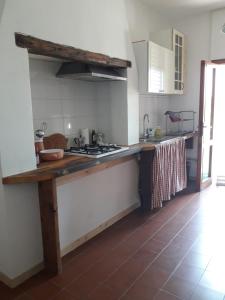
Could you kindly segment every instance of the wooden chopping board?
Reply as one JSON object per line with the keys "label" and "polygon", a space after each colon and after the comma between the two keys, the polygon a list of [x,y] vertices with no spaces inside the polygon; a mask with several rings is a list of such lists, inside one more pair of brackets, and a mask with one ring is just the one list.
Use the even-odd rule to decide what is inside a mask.
{"label": "wooden chopping board", "polygon": [[59,133],[57,133],[44,137],[43,141],[45,150],[46,149],[67,149],[67,146],[68,140],[64,135]]}

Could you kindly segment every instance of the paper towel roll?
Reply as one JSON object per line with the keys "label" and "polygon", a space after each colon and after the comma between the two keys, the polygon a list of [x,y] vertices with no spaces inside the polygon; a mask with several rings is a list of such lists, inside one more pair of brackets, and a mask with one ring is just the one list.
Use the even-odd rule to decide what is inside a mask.
{"label": "paper towel roll", "polygon": [[90,140],[89,129],[87,128],[83,128],[85,129],[81,129],[81,136],[83,144],[89,144]]}

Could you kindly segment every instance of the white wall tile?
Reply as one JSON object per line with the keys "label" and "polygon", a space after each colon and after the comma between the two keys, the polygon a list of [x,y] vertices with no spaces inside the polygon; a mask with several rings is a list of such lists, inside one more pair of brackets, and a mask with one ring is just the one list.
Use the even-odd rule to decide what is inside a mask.
{"label": "white wall tile", "polygon": [[62,100],[68,100],[78,99],[77,90],[77,86],[79,86],[79,82],[78,82],[74,80],[66,79],[60,78],[62,79],[59,79],[58,83],[60,87],[60,95]]}
{"label": "white wall tile", "polygon": [[85,128],[89,128],[91,132],[92,129],[97,129],[97,120],[96,116],[82,116],[84,117],[80,117],[66,118],[64,120],[64,131],[66,136],[70,136],[77,137],[80,135],[80,129]]}
{"label": "white wall tile", "polygon": [[61,101],[62,107],[62,113],[64,118],[68,118],[78,116],[80,115],[79,106],[79,101],[76,99],[71,99],[67,100],[68,99]]}
{"label": "white wall tile", "polygon": [[96,100],[94,99],[87,98],[83,98],[79,100],[79,115],[87,117],[89,115],[96,115],[97,113],[96,104]]}
{"label": "white wall tile", "polygon": [[139,121],[140,135],[144,134],[143,133],[143,117],[145,113],[149,114],[150,123],[149,121],[150,127],[151,128],[155,129],[157,125],[161,127],[163,132],[165,132],[166,126],[164,113],[168,110],[169,104],[169,97],[167,96],[154,95],[148,94],[150,95],[140,95],[139,100],[139,106],[140,104],[139,111]]}
{"label": "white wall tile", "polygon": [[31,82],[32,104],[34,123],[34,129],[40,128],[42,122],[47,122],[47,135],[57,132],[62,133],[72,138],[79,135],[79,129],[84,128],[97,129],[100,125],[96,123],[99,117],[98,107],[100,110],[100,106],[97,107],[97,87],[94,83],[58,78],[54,77],[60,66],[60,63],[56,62],[51,62],[34,59],[30,59],[30,76]]}
{"label": "white wall tile", "polygon": [[60,133],[65,134],[64,125],[63,119],[61,118],[55,118],[49,119],[45,118],[47,119],[34,119],[34,130],[41,128],[42,123],[45,122],[47,123],[47,126],[46,135],[48,135],[58,132],[56,133]]}
{"label": "white wall tile", "polygon": [[36,78],[31,79],[31,88],[32,96],[36,98],[43,99],[43,100],[50,99],[54,100],[55,99],[61,99],[60,91],[61,91],[60,85],[58,84],[58,80],[53,78],[51,79],[49,79],[41,78],[38,77]]}
{"label": "white wall tile", "polygon": [[56,118],[62,118],[63,114],[62,109],[62,104],[60,100],[48,100],[42,101],[41,99],[37,98],[33,98],[32,103],[33,115],[34,119]]}

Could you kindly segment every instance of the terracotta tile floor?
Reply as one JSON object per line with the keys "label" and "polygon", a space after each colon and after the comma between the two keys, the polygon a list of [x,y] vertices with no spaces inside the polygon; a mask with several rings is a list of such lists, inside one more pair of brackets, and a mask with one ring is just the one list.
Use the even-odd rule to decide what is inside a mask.
{"label": "terracotta tile floor", "polygon": [[220,300],[225,299],[225,216],[225,188],[221,187],[217,188],[211,187],[199,194],[179,195],[160,210],[151,214],[144,214],[136,211],[120,221],[95,238],[63,258],[63,274],[50,278],[42,272],[22,285],[12,290],[0,283],[0,300],[6,300],[16,299],[21,300],[46,300],[50,299],[61,300],[113,300],[117,299],[132,300],[148,300],[152,299],[163,300],[187,299],[198,300]]}

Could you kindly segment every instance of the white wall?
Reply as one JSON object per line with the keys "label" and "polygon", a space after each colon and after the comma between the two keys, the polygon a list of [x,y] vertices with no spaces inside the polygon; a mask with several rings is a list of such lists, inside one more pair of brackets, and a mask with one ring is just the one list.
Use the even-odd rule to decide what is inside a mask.
{"label": "white wall", "polygon": [[57,188],[59,209],[60,244],[62,249],[71,244],[71,243],[109,219],[122,211],[135,204],[139,205],[139,198],[137,190],[138,180],[138,165],[136,161],[132,160],[114,167],[68,183]]}
{"label": "white wall", "polygon": [[150,6],[145,3],[141,1],[133,0],[125,0],[126,5],[127,9],[127,13],[130,31],[131,40],[133,41],[148,40],[150,35],[150,32],[153,32],[168,28],[170,25],[170,21],[163,16],[162,16],[151,8]]}
{"label": "white wall", "polygon": [[1,19],[4,7],[5,3],[5,0],[0,0],[0,22],[1,24]]}
{"label": "white wall", "polygon": [[225,35],[221,30],[222,27],[225,23],[225,9],[220,9],[222,10],[215,11],[212,13],[211,20],[212,27],[211,30],[211,59],[224,59],[225,57]]}
{"label": "white wall", "polygon": [[5,234],[5,248],[3,269],[1,271],[11,278],[18,276],[24,271],[29,269],[33,266],[35,266],[42,261],[42,243],[39,210],[39,206],[37,194],[37,186],[34,184],[21,184],[18,186],[8,186],[4,187],[4,203],[1,204],[4,206],[5,216],[4,232]]}

